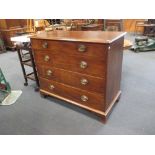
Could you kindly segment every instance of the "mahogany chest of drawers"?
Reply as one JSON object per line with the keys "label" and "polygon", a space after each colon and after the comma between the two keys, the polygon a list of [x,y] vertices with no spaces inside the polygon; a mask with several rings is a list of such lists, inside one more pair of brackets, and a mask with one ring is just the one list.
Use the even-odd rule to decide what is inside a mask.
{"label": "mahogany chest of drawers", "polygon": [[40,85],[40,93],[43,95],[49,95],[55,97],[73,104],[88,110],[97,114],[105,121],[112,108],[116,102],[119,98],[121,93],[120,88],[122,65],[123,48],[124,38],[125,33],[121,32],[113,32],[91,31],[53,31],[51,32],[43,32],[31,37],[31,40],[34,57],[39,79]]}

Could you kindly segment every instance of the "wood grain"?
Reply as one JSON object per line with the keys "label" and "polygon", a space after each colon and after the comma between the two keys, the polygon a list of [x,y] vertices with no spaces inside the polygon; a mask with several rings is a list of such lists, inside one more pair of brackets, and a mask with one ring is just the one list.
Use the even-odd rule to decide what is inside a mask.
{"label": "wood grain", "polygon": [[52,40],[66,41],[75,42],[81,42],[98,43],[107,44],[111,43],[120,38],[126,34],[125,32],[117,32],[99,31],[51,31],[49,32],[43,32],[30,37],[31,38],[35,39]]}
{"label": "wood grain", "polygon": [[[67,55],[73,55],[84,56],[101,57],[99,58],[103,59],[105,58],[105,54],[108,49],[106,48],[108,47],[102,44],[92,44],[95,46],[91,46],[93,45],[89,43],[77,42],[73,43],[73,42],[60,41],[56,41],[46,40],[33,39],[32,42],[32,48],[36,50],[41,50],[42,52],[46,50],[54,54],[58,54],[65,53]],[[85,50],[84,52],[77,51],[80,45],[84,45],[86,49]],[[46,42],[47,44],[47,48],[44,48],[43,46]]]}
{"label": "wood grain", "polygon": [[[93,93],[89,92],[76,88],[60,83],[56,82],[52,80],[48,80],[43,78],[40,78],[40,89],[44,90],[49,92],[66,98],[77,102],[83,105],[91,107],[95,109],[102,110],[104,109],[104,96],[96,93]],[[81,100],[81,96],[84,95],[88,97],[88,101],[85,102]],[[54,89],[52,90],[50,89],[50,85],[53,85],[54,87]]]}
{"label": "wood grain", "polygon": [[[75,87],[85,90],[99,93],[103,95],[105,92],[105,79],[103,78],[99,78],[92,76],[87,75],[78,73],[65,70],[56,68],[54,67],[49,67],[42,65],[43,66],[39,65],[36,67],[38,68],[38,72],[39,76],[45,78],[49,80],[52,80],[69,85]],[[81,80],[82,80],[85,79],[89,82],[85,85],[81,84]],[[48,71],[50,71],[52,72],[51,75],[48,75]]]}
{"label": "wood grain", "polygon": [[120,90],[121,75],[122,71],[122,66],[123,50],[123,44],[124,38],[120,38],[117,42],[112,43],[110,47],[112,47],[111,48],[108,53],[107,63],[106,80],[106,108],[107,110],[112,101]]}
{"label": "wood grain", "polygon": [[[91,57],[81,56],[72,56],[65,54],[67,53],[62,53],[58,55],[48,51],[39,51],[35,50],[34,53],[35,60],[37,64],[52,66],[54,67],[63,69],[75,72],[80,72],[78,73],[86,74],[99,77],[104,77],[105,75],[105,61],[103,59],[99,59],[97,60]],[[86,62],[87,63],[87,67],[83,69],[83,68],[80,67],[80,65],[82,61]],[[47,62],[44,60],[46,56],[49,56],[49,61]]]}
{"label": "wood grain", "polygon": [[[40,85],[40,90],[41,94],[53,96],[76,105],[86,109],[95,113],[101,117],[104,122],[109,115],[111,111],[117,100],[119,100],[120,94],[121,75],[122,69],[123,47],[124,37],[125,33],[119,32],[101,32],[91,31],[83,32],[85,31],[70,32],[56,31],[58,32],[43,33],[36,35],[31,38],[33,51],[39,77]],[[79,51],[79,46],[82,47]],[[81,80],[83,81],[81,84]]]}

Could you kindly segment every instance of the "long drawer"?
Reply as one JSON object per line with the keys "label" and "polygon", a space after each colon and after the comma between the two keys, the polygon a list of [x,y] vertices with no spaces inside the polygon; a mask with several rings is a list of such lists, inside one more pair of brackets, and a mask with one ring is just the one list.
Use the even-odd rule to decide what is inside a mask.
{"label": "long drawer", "polygon": [[50,67],[38,65],[37,67],[38,69],[39,76],[43,77],[47,79],[52,80],[69,85],[75,87],[85,90],[99,93],[103,94],[105,91],[105,78],[99,78],[91,76],[90,76],[83,74],[73,72],[61,69],[59,69],[54,67]]}
{"label": "long drawer", "polygon": [[91,93],[77,88],[71,87],[67,85],[56,82],[52,80],[48,80],[43,78],[40,78],[40,89],[51,93],[52,94],[58,95],[65,98],[86,106],[99,110],[103,110],[104,108],[104,95],[102,95],[95,93]]}
{"label": "long drawer", "polygon": [[51,41],[45,40],[33,39],[32,42],[32,48],[35,50],[43,50],[41,51],[47,50],[48,52],[48,50],[52,51],[52,52],[57,54],[64,53],[68,55],[74,55],[89,56],[97,57],[102,58],[104,59],[108,46],[102,44],[88,43],[75,42],[59,41]]}
{"label": "long drawer", "polygon": [[49,51],[36,51],[35,49],[34,54],[35,58],[35,62],[38,64],[50,66],[75,72],[78,72],[83,74],[87,74],[99,77],[104,77],[105,73],[105,61],[100,59],[97,59],[97,60],[92,57],[73,56],[69,56],[65,53],[62,53],[58,55],[53,53]]}

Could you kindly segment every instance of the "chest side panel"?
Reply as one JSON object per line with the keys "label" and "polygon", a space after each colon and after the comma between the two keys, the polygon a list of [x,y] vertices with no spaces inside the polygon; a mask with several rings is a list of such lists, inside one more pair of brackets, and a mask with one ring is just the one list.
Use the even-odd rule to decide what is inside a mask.
{"label": "chest side panel", "polygon": [[121,77],[122,71],[122,65],[123,53],[123,49],[124,37],[122,37],[114,42],[110,45],[110,49],[107,54],[107,62],[106,79],[106,109],[108,109],[108,108],[113,101],[115,97],[116,97],[120,90]]}

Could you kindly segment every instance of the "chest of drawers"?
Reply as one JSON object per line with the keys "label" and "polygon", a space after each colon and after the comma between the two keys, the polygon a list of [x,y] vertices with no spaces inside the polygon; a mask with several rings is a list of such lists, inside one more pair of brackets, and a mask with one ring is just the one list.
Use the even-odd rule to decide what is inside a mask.
{"label": "chest of drawers", "polygon": [[88,110],[95,113],[100,116],[105,121],[117,100],[119,99],[121,93],[120,89],[120,85],[122,68],[123,46],[124,38],[125,33],[121,32],[82,31],[54,31],[52,32],[43,32],[31,37],[31,40],[34,57],[38,74],[40,85],[40,93],[46,95],[52,96],[57,98],[68,102]]}

